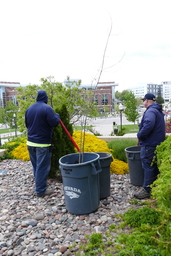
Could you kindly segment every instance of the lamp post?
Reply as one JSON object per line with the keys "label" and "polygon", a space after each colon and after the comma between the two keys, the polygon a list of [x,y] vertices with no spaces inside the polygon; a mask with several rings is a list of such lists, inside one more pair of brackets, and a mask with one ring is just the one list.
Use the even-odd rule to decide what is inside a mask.
{"label": "lamp post", "polygon": [[123,105],[121,103],[119,104],[120,116],[120,129],[122,133],[122,113],[124,109]]}
{"label": "lamp post", "polygon": [[14,117],[14,121],[15,133],[15,137],[17,137],[17,131],[16,118],[16,114],[14,112],[13,117]]}

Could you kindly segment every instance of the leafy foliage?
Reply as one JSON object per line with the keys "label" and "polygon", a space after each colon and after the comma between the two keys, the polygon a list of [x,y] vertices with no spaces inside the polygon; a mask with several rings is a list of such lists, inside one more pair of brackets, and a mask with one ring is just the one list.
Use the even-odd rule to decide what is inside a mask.
{"label": "leafy foliage", "polygon": [[171,189],[170,185],[171,177],[171,136],[168,136],[165,141],[158,146],[156,150],[157,154],[157,161],[160,172],[160,173],[157,180],[153,183],[152,195],[157,199],[158,207],[160,210],[164,211],[167,215],[171,217],[171,207],[170,209],[171,201]]}
{"label": "leafy foliage", "polygon": [[[123,221],[120,225],[115,228],[114,225],[105,233],[103,237],[101,246],[102,254],[95,254],[95,252],[99,252],[91,249],[87,255],[97,255],[136,256],[162,256],[171,255],[171,243],[170,239],[171,235],[171,190],[170,186],[171,176],[171,136],[168,136],[165,141],[158,146],[156,150],[157,154],[158,168],[159,166],[160,173],[157,179],[153,184],[152,189],[152,199],[147,202],[145,206],[135,209],[131,208],[124,214],[120,216]],[[76,255],[84,255],[85,244],[81,248],[83,252]]]}
{"label": "leafy foliage", "polygon": [[128,95],[130,91],[128,90],[124,90],[121,92],[116,91],[115,96],[118,100],[123,101],[125,101],[127,99],[127,95]]}
{"label": "leafy foliage", "polygon": [[125,128],[123,126],[122,131],[120,127],[120,129],[116,135],[117,136],[123,136],[125,133]]}
{"label": "leafy foliage", "polygon": [[[57,174],[59,174],[59,158],[67,154],[70,154],[75,152],[74,147],[71,141],[65,132],[62,128],[60,124],[56,127],[55,127],[53,132],[52,149],[51,169],[49,175],[49,177],[53,178],[56,177]],[[72,124],[70,124],[69,119],[69,115],[65,105],[63,105],[61,109],[55,109],[55,112],[59,114],[62,121],[70,134],[72,136],[73,131]]]}
{"label": "leafy foliage", "polygon": [[15,158],[12,153],[12,151],[18,147],[18,146],[26,141],[26,138],[20,137],[18,137],[9,142],[5,142],[3,146],[0,147],[1,148],[6,149],[5,153],[4,151],[4,156],[2,157],[0,157],[0,160],[7,159],[13,159]]}
{"label": "leafy foliage", "polygon": [[[132,208],[124,214],[120,216],[123,221],[119,226],[111,225],[108,231],[103,234],[103,236],[98,238],[97,234],[92,234],[91,236],[86,236],[87,241],[88,242],[80,245],[81,252],[76,253],[76,255],[106,255],[126,256],[124,255],[133,256],[163,256],[171,254],[171,249],[169,237],[169,234],[165,235],[166,230],[162,222],[163,215],[162,212],[156,209],[152,208],[148,205],[149,206],[144,206],[137,209]],[[91,243],[93,235],[95,235],[96,239],[96,244]],[[99,251],[103,254],[98,254]],[[167,238],[167,241],[163,240]]]}
{"label": "leafy foliage", "polygon": [[142,208],[139,208],[136,210],[132,208],[127,211],[123,216],[123,219],[126,223],[128,225],[131,227],[141,227],[141,225],[145,224],[152,225],[156,225],[160,224],[160,220],[159,218],[160,214],[154,209],[147,206],[146,206]]}
{"label": "leafy foliage", "polygon": [[0,108],[0,123],[3,124],[7,124],[10,128],[14,128],[14,127],[16,124],[16,122],[14,122],[14,114],[15,116],[15,120],[17,120],[18,106],[11,101],[7,101],[6,106],[5,108]]}
{"label": "leafy foliage", "polygon": [[162,96],[158,95],[156,99],[156,101],[159,105],[160,104],[164,103],[164,100]]}
{"label": "leafy foliage", "polygon": [[89,243],[86,245],[85,250],[86,251],[88,251],[98,247],[100,247],[100,246],[102,242],[102,234],[99,233],[95,234],[97,233],[93,234],[89,237]]}
{"label": "leafy foliage", "polygon": [[64,86],[60,83],[56,82],[52,76],[46,78],[42,78],[41,81],[42,82],[40,86],[36,85],[29,85],[25,87],[21,87],[17,88],[18,94],[17,99],[19,103],[20,109],[18,116],[18,125],[20,126],[20,130],[23,131],[25,128],[24,121],[25,111],[31,104],[35,103],[36,99],[37,91],[42,89],[46,91],[48,96],[48,104],[54,109],[60,109],[62,105],[66,105],[69,116],[70,122],[72,118],[74,123],[79,120],[82,115],[93,116],[97,116],[97,110],[93,101],[91,100],[93,96],[92,92],[88,92],[83,90],[78,87],[80,83],[72,85],[68,84]]}
{"label": "leafy foliage", "polygon": [[130,93],[129,91],[125,97],[125,102],[124,104],[126,108],[124,112],[126,116],[128,121],[132,122],[136,123],[135,122],[139,116],[139,114],[137,110],[136,111],[137,107],[137,101],[133,93],[130,90]]}
{"label": "leafy foliage", "polygon": [[1,124],[5,124],[6,123],[5,112],[5,108],[0,108],[0,122]]}

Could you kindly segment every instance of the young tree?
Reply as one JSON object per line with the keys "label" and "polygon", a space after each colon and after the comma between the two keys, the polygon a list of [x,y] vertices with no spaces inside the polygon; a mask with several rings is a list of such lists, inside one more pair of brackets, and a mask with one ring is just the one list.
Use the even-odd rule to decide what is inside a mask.
{"label": "young tree", "polygon": [[77,83],[76,81],[70,82],[70,78],[68,76],[67,79],[68,83],[65,84],[65,86],[52,80],[54,80],[54,77],[46,77],[48,78],[43,78],[41,79],[42,83],[42,87],[47,93],[49,97],[49,103],[53,108],[55,107],[60,108],[62,104],[66,105],[70,120],[73,123],[79,120],[86,111],[90,117],[92,116],[96,116],[97,114],[97,109],[93,100],[93,93],[79,88],[81,81],[80,79]]}
{"label": "young tree", "polygon": [[8,101],[6,104],[6,108],[4,108],[3,119],[4,117],[4,123],[8,125],[11,128],[17,127],[18,111],[18,106],[11,101]]}
{"label": "young tree", "polygon": [[57,108],[60,109],[62,105],[66,105],[69,116],[70,122],[75,123],[73,122],[77,121],[86,113],[90,116],[97,116],[97,108],[95,107],[95,103],[91,100],[92,96],[91,92],[86,92],[79,88],[79,83],[74,86],[68,85],[63,86],[62,84],[55,81],[53,77],[49,77],[40,79],[42,83],[40,86],[36,85],[29,85],[25,87],[21,87],[17,88],[18,93],[17,98],[19,105],[20,110],[18,114],[18,119],[19,119],[18,123],[22,132],[25,128],[24,121],[24,117],[26,109],[32,104],[36,101],[37,91],[42,89],[46,91],[48,95],[48,103],[53,109]]}
{"label": "young tree", "polygon": [[130,91],[128,90],[123,90],[122,92],[118,92],[118,90],[115,94],[115,96],[118,100],[122,101],[125,101],[127,98],[127,94],[128,96]]}
{"label": "young tree", "polygon": [[159,105],[160,104],[164,103],[164,99],[159,95],[158,97],[157,95],[156,101]]}
{"label": "young tree", "polygon": [[133,122],[134,122],[135,125],[135,121],[138,119],[139,115],[138,111],[137,110],[137,101],[134,95],[131,91],[130,91],[126,94],[125,99],[124,105],[126,108],[124,112],[128,121]]}
{"label": "young tree", "polygon": [[5,112],[5,108],[0,108],[0,124],[6,124],[6,119]]}

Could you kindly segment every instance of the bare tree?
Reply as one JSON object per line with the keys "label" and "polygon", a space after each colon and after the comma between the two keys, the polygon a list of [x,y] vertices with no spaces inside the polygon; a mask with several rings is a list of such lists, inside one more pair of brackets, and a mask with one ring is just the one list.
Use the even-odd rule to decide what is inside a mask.
{"label": "bare tree", "polygon": [[[115,66],[119,63],[121,62],[125,55],[125,51],[121,58],[118,62],[108,67],[106,67],[104,68],[106,53],[108,46],[110,37],[111,37],[112,30],[113,28],[113,24],[112,19],[110,14],[109,13],[111,24],[110,22],[110,27],[106,42],[102,58],[102,62],[100,67],[100,71],[99,69],[97,74],[93,79],[91,85],[93,85],[93,82],[96,81],[95,85],[97,88],[97,85],[99,82],[102,74],[104,70],[111,68]],[[98,75],[98,77],[96,80],[96,76]]]}

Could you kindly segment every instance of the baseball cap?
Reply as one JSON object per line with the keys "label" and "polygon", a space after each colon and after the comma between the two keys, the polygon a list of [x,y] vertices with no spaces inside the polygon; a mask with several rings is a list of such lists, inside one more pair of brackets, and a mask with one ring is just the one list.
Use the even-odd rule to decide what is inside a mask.
{"label": "baseball cap", "polygon": [[150,100],[156,101],[156,99],[155,95],[151,93],[147,93],[144,97],[144,98],[141,99],[143,100],[147,100],[145,99]]}

